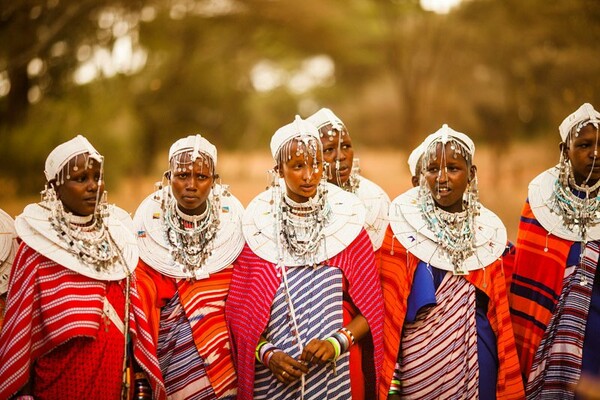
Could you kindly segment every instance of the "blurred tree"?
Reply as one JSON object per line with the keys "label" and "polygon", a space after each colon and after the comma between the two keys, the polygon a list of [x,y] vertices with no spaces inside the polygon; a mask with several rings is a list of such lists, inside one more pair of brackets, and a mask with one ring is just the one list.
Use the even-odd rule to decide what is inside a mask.
{"label": "blurred tree", "polygon": [[[593,0],[529,0],[469,0],[445,16],[423,11],[418,0],[305,0],[299,3],[279,0],[79,0],[0,0],[0,178],[16,176],[22,189],[39,191],[39,177],[48,149],[79,132],[87,134],[111,162],[115,176],[146,173],[174,139],[195,132],[203,133],[220,148],[267,148],[268,138],[280,126],[292,120],[295,112],[305,116],[324,105],[335,110],[363,144],[410,148],[444,122],[502,150],[509,138],[554,130],[562,118],[584,101],[600,104],[598,49],[600,45],[600,2]],[[138,67],[119,65],[119,43],[127,38],[130,64],[137,59]]]}

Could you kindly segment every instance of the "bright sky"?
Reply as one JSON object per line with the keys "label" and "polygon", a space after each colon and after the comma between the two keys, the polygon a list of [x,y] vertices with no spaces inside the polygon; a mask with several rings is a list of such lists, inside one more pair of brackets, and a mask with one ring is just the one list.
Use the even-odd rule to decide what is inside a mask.
{"label": "bright sky", "polygon": [[427,10],[433,11],[437,13],[443,14],[447,13],[455,6],[459,4],[462,0],[420,0],[423,8]]}

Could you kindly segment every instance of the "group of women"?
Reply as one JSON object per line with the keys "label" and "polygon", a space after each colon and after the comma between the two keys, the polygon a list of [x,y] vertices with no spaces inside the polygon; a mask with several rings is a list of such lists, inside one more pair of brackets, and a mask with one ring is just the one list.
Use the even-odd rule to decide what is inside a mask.
{"label": "group of women", "polygon": [[600,253],[600,162],[598,158],[600,114],[587,102],[561,123],[560,163],[531,181],[515,247],[509,241],[502,221],[479,202],[473,140],[445,125],[425,139],[408,158],[414,187],[391,201],[380,187],[360,175],[348,129],[332,111],[324,108],[304,120],[299,116],[275,132],[269,145],[274,162],[269,186],[244,208],[218,177],[216,147],[199,134],[177,140],[169,150],[168,169],[153,192],[141,203],[133,216],[106,201],[103,156],[81,135],[53,149],[45,163],[46,184],[40,203],[28,205],[15,221],[0,212],[0,341],[0,399],[399,399],[510,399],[575,398],[582,375],[600,375],[600,281],[596,270]]}

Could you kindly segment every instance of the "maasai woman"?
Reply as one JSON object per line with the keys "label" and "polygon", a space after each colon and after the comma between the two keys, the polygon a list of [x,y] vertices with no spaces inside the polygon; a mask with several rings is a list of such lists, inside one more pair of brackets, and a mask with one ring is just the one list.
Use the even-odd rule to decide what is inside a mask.
{"label": "maasai woman", "polygon": [[390,202],[389,196],[375,183],[360,175],[359,159],[354,157],[354,151],[351,138],[345,124],[328,108],[323,108],[306,119],[318,128],[323,148],[323,159],[329,166],[329,170],[325,171],[329,182],[358,196],[366,208],[365,228],[371,239],[374,249],[377,250],[381,247],[388,223],[387,214]]}
{"label": "maasai woman", "polygon": [[154,398],[165,398],[165,392],[146,318],[141,309],[133,272],[139,259],[135,238],[127,224],[132,224],[126,212],[106,203],[103,178],[103,158],[84,137],[78,136],[56,147],[47,158],[45,165],[47,184],[41,203],[28,205],[16,219],[16,231],[22,242],[17,253],[10,279],[4,327],[0,336],[0,398],[5,399],[18,393],[41,399],[109,399],[126,398],[137,388],[137,394],[149,395],[148,382],[141,379],[134,383],[133,369],[145,372],[150,382]]}
{"label": "maasai woman", "polygon": [[517,238],[517,251],[510,300],[517,347],[526,384],[527,399],[545,398],[573,399],[575,387],[583,373],[599,376],[600,370],[600,282],[598,270],[600,235],[600,160],[598,156],[600,113],[586,103],[563,121],[559,128],[561,139],[559,164],[538,175],[529,185],[528,197],[521,215]]}
{"label": "maasai woman", "polygon": [[234,273],[225,313],[235,342],[240,399],[353,399],[374,398],[382,352],[382,301],[371,241],[363,227],[365,210],[357,197],[321,180],[323,173],[322,148],[317,128],[297,116],[295,121],[279,129],[271,139],[271,151],[276,163],[272,185],[249,204],[243,218],[243,229],[247,244],[234,266]]}
{"label": "maasai woman", "polygon": [[217,152],[215,146],[200,135],[193,135],[176,141],[169,150],[169,169],[165,174],[168,184],[146,198],[137,210],[134,218],[140,250],[140,264],[138,268],[139,290],[150,321],[153,337],[157,344],[158,356],[169,399],[234,399],[236,394],[237,384],[224,313],[224,306],[232,274],[232,263],[242,250],[244,243],[241,227],[243,208],[240,202],[228,192],[227,187],[216,183]]}
{"label": "maasai woman", "polygon": [[502,257],[507,241],[506,230],[499,218],[479,203],[475,168],[473,164],[474,144],[467,136],[445,125],[423,142],[419,187],[412,188],[392,201],[389,214],[390,224],[380,254],[382,261],[381,269],[385,308],[384,336],[386,340],[381,384],[379,388],[380,398],[435,399],[443,398],[486,399],[523,398],[523,389],[510,319],[506,289],[502,267]]}
{"label": "maasai woman", "polygon": [[18,245],[16,238],[17,238],[14,225],[14,220],[7,213],[0,209],[0,331],[2,330],[6,301],[6,294],[8,290],[8,283],[11,269]]}

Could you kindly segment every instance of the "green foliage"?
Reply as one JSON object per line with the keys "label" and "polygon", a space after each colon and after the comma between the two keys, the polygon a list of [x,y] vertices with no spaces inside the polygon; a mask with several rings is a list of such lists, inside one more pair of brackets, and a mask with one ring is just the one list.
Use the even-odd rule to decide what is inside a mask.
{"label": "green foliage", "polygon": [[[11,82],[11,93],[0,98],[0,181],[11,180],[22,192],[33,193],[43,186],[43,161],[52,147],[78,133],[84,133],[106,157],[108,185],[113,185],[123,176],[159,172],[164,163],[154,161],[177,137],[200,132],[221,149],[267,149],[270,136],[280,126],[292,120],[296,113],[305,116],[323,105],[331,108],[344,120],[358,146],[390,146],[409,149],[443,123],[502,148],[512,138],[554,134],[560,121],[584,101],[600,107],[599,79],[600,2],[592,0],[468,0],[447,16],[424,11],[417,0],[257,0],[51,1],[31,0],[15,2],[3,1],[0,11],[0,72],[6,72]],[[143,49],[147,57],[143,68],[135,73],[118,73],[81,86],[74,83],[73,74],[83,60],[81,49],[110,48],[123,34],[131,36],[134,49]],[[311,57],[325,56],[334,63],[334,75],[323,84],[303,91],[293,90],[290,84]],[[268,91],[258,91],[253,84],[253,70],[262,63],[272,66],[282,79]],[[28,63],[36,57],[43,61],[43,70],[33,75],[27,72]],[[27,101],[37,89],[39,102]]]}

